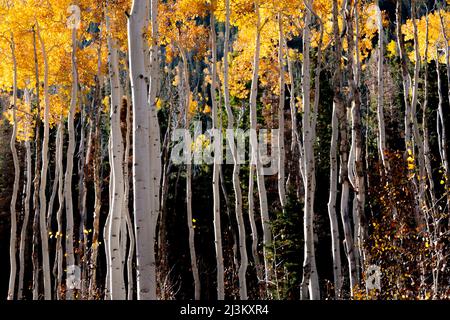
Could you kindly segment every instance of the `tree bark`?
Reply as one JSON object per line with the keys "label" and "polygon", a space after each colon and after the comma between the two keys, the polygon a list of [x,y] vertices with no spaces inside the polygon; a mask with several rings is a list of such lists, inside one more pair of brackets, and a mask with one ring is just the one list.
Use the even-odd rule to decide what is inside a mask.
{"label": "tree bark", "polygon": [[[19,185],[20,173],[18,156],[16,146],[17,129],[18,130],[16,115],[17,103],[17,65],[15,49],[15,43],[13,34],[11,34],[11,49],[13,64],[13,104],[12,108],[13,118],[13,130],[10,143],[10,146],[13,158],[14,166],[14,177],[13,192],[10,205],[11,221],[10,250],[9,249],[10,257],[10,270],[8,294],[7,299],[9,300],[13,300],[15,296],[15,288],[17,272],[16,253],[17,255],[17,214],[16,207]],[[23,271],[24,263],[22,258],[21,265]],[[22,295],[22,292],[18,293]]]}
{"label": "tree bark", "polygon": [[109,54],[109,73],[111,89],[110,124],[111,131],[110,134],[110,153],[112,193],[110,196],[111,207],[109,213],[108,237],[104,239],[108,252],[108,258],[107,263],[109,271],[109,284],[110,296],[112,300],[126,300],[126,292],[120,245],[120,235],[122,220],[122,214],[124,199],[124,177],[123,170],[124,148],[121,129],[121,89],[119,75],[118,55],[117,48],[117,42],[112,38],[108,13],[106,15],[107,31],[108,35],[107,39]]}
{"label": "tree bark", "polygon": [[258,91],[259,69],[260,60],[261,32],[260,7],[259,0],[255,0],[256,27],[256,31],[255,48],[251,86],[250,97],[250,124],[251,134],[250,138],[251,148],[251,166],[255,168],[256,172],[261,218],[263,230],[263,246],[264,268],[264,281],[266,294],[268,293],[267,288],[270,282],[271,274],[271,267],[268,254],[269,247],[272,245],[272,235],[269,216],[264,174],[259,154],[257,136],[257,101]]}
{"label": "tree bark", "polygon": [[[160,181],[151,181],[152,172],[150,157],[151,150],[149,137],[150,133],[150,125],[151,114],[150,109],[154,109],[154,105],[149,106],[145,62],[147,44],[143,30],[148,27],[148,7],[145,2],[134,0],[128,22],[129,59],[133,106],[133,189],[134,195],[133,200],[136,241],[137,277],[137,299],[142,300],[156,300],[156,288],[155,243],[155,218],[159,212],[154,205],[156,196],[152,191],[152,185]],[[155,1],[152,0],[152,6]]]}
{"label": "tree bark", "polygon": [[[69,140],[67,150],[67,154],[64,191],[65,193],[66,219],[66,233],[65,238],[66,260],[67,279],[72,276],[69,272],[71,268],[76,268],[75,264],[74,249],[74,231],[73,208],[72,185],[73,164],[75,149],[75,136],[74,119],[76,110],[78,91],[78,77],[76,53],[77,43],[77,32],[75,28],[72,31],[72,53],[71,57],[72,63],[72,85],[71,100],[68,118],[68,130]],[[72,284],[71,284],[66,281],[66,299],[71,301],[74,297],[74,292]]]}
{"label": "tree bark", "polygon": [[222,152],[222,141],[218,139],[221,134],[221,129],[218,123],[218,111],[216,93],[217,95],[217,56],[215,22],[214,15],[212,12],[210,21],[211,27],[211,37],[212,67],[211,65],[212,73],[211,93],[212,107],[212,126],[215,133],[219,134],[215,135],[214,144],[214,153],[213,176],[213,196],[214,224],[215,246],[216,254],[217,276],[217,296],[218,300],[225,300],[224,267],[222,241],[221,219],[220,202],[220,160]]}
{"label": "tree bark", "polygon": [[39,201],[40,205],[39,216],[42,253],[42,266],[44,286],[44,296],[45,300],[51,300],[52,296],[51,291],[51,278],[49,256],[47,218],[46,220],[47,210],[47,204],[46,191],[48,168],[49,163],[48,158],[49,132],[49,123],[50,109],[48,76],[48,62],[45,44],[41,36],[38,23],[36,23],[36,31],[41,47],[44,64],[44,132],[42,144],[42,164],[40,178]]}
{"label": "tree bark", "polygon": [[[310,62],[311,32],[310,27],[312,14],[310,10],[306,10],[305,15],[305,26],[303,32],[303,57],[302,76],[303,124],[303,153],[304,157],[301,166],[303,166],[305,191],[304,218],[304,249],[303,276],[301,286],[301,299],[307,299],[316,300],[320,299],[320,294],[315,256],[314,233],[314,205],[316,181],[315,176],[315,155],[314,150],[315,134],[315,123],[316,113],[315,106],[311,109],[311,80],[310,76],[311,70]],[[305,0],[305,6],[311,7],[310,0]]]}
{"label": "tree bark", "polygon": [[225,29],[224,52],[224,56],[223,60],[224,66],[224,100],[228,121],[228,130],[234,133],[232,137],[229,136],[226,138],[233,142],[230,146],[233,159],[233,186],[235,197],[235,212],[238,229],[239,245],[240,260],[238,276],[239,280],[239,294],[241,300],[247,300],[248,299],[246,274],[248,266],[248,257],[246,243],[246,233],[242,208],[242,192],[240,182],[240,166],[238,160],[237,149],[235,143],[234,128],[235,130],[235,121],[233,112],[230,103],[229,80],[229,56],[228,58],[230,47],[230,18],[231,14],[230,5],[230,0],[226,0],[226,14]]}

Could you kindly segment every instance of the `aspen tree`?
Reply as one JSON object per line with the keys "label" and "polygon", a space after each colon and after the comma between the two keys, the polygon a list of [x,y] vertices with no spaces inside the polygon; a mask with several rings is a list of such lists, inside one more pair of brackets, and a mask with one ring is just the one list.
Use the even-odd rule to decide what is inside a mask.
{"label": "aspen tree", "polygon": [[[77,32],[76,28],[72,28],[72,51],[71,55],[72,71],[72,86],[70,107],[68,117],[68,134],[69,138],[67,150],[67,161],[66,166],[64,191],[65,195],[66,219],[65,245],[66,255],[66,267],[69,272],[69,268],[75,268],[74,245],[73,243],[74,239],[73,203],[72,190],[72,183],[73,165],[75,149],[75,134],[74,119],[76,111],[78,92],[78,75],[76,54],[77,48]],[[74,298],[72,284],[66,283],[66,299],[71,300]]]}
{"label": "aspen tree", "polygon": [[107,37],[109,56],[109,74],[111,89],[110,126],[111,126],[110,138],[111,166],[112,185],[111,204],[109,215],[108,238],[105,238],[108,254],[108,267],[110,273],[109,282],[110,280],[109,289],[112,300],[124,300],[126,296],[124,277],[120,246],[120,233],[122,220],[124,195],[123,153],[124,149],[120,124],[121,106],[121,89],[119,75],[117,44],[111,33],[110,18],[106,12],[106,20],[108,36]]}
{"label": "aspen tree", "polygon": [[355,252],[349,214],[349,198],[348,163],[348,144],[347,121],[347,112],[345,104],[345,99],[342,92],[342,88],[343,76],[341,66],[341,51],[342,45],[339,27],[338,12],[338,4],[337,0],[333,0],[332,17],[333,15],[334,61],[335,71],[333,77],[334,106],[338,122],[339,138],[339,159],[340,163],[339,176],[339,182],[341,186],[340,214],[343,226],[344,240],[344,247],[348,263],[350,290],[350,294],[352,297],[354,288],[357,284],[357,276]]}
{"label": "aspen tree", "polygon": [[195,247],[195,231],[193,223],[192,203],[193,199],[192,190],[192,164],[191,162],[192,152],[191,148],[192,144],[188,134],[190,127],[190,123],[191,117],[190,112],[191,96],[190,98],[189,71],[187,55],[184,49],[179,47],[182,58],[182,74],[183,78],[182,87],[182,91],[184,95],[184,122],[186,133],[185,141],[188,155],[188,159],[186,165],[186,198],[187,220],[189,232],[189,240],[188,238],[191,262],[191,266],[194,282],[194,294],[195,300],[199,300],[201,293],[201,286],[197,261],[197,255]]}
{"label": "aspen tree", "polygon": [[279,40],[279,44],[278,61],[280,70],[280,74],[279,85],[280,89],[279,100],[280,98],[278,109],[278,129],[279,127],[277,144],[278,146],[278,190],[281,206],[284,210],[286,203],[285,176],[285,138],[284,134],[285,120],[284,114],[285,100],[286,93],[285,92],[285,64],[284,53],[285,49],[284,44],[285,43],[284,36],[283,24],[282,15],[280,11],[278,14]]}
{"label": "aspen tree", "polygon": [[[310,77],[311,69],[310,53],[311,33],[310,27],[312,14],[310,10],[306,10],[305,15],[305,26],[303,30],[303,53],[302,80],[303,122],[303,152],[304,158],[302,163],[304,175],[305,196],[304,213],[304,251],[303,276],[301,286],[301,299],[307,299],[316,300],[320,299],[320,294],[315,256],[314,233],[314,203],[316,182],[315,175],[314,145],[315,137],[315,124],[316,112],[315,107],[311,108],[311,81]],[[305,6],[311,6],[311,1],[305,0]]]}
{"label": "aspen tree", "polygon": [[23,221],[20,235],[19,254],[19,261],[20,265],[19,270],[18,294],[17,299],[25,299],[24,287],[25,267],[25,252],[27,232],[29,224],[30,210],[30,196],[31,192],[32,172],[32,159],[30,142],[25,140],[26,157],[25,155],[26,179],[24,193],[24,217]]}
{"label": "aspen tree", "polygon": [[378,68],[377,79],[378,83],[377,102],[377,109],[378,131],[378,141],[379,156],[382,162],[385,172],[387,172],[390,170],[388,161],[385,154],[386,148],[385,120],[384,117],[384,36],[383,17],[382,12],[380,6],[380,0],[377,0],[377,13],[378,35]]}
{"label": "aspen tree", "polygon": [[[215,247],[216,253],[217,275],[217,294],[218,300],[225,300],[224,269],[222,243],[221,216],[220,207],[220,191],[219,187],[220,171],[220,157],[222,152],[221,147],[222,141],[218,141],[220,135],[216,135],[214,143],[214,154],[213,175],[214,223]],[[214,14],[212,10],[210,25],[211,23],[211,45],[212,59],[211,63],[212,75],[211,85],[212,115],[213,129],[215,132],[220,134],[221,130],[218,123],[218,111],[216,93],[217,95],[217,63],[216,40],[216,35]]]}
{"label": "aspen tree", "polygon": [[[34,167],[35,173],[33,183],[33,206],[34,214],[33,219],[32,254],[33,276],[33,300],[38,300],[39,296],[39,284],[40,272],[38,252],[39,248],[39,236],[41,236],[39,227],[40,223],[39,190],[41,161],[41,151],[40,132],[41,122],[40,113],[41,109],[40,104],[40,84],[36,34],[36,26],[32,26],[34,67],[35,87],[35,111],[37,111],[35,127],[34,143],[35,147],[35,163]],[[47,233],[44,237],[47,238]]]}
{"label": "aspen tree", "polygon": [[362,150],[363,150],[362,140],[361,107],[360,80],[361,67],[360,63],[359,40],[360,36],[359,31],[358,1],[354,1],[353,5],[351,9],[352,13],[346,16],[347,32],[347,41],[349,48],[348,68],[349,78],[349,84],[352,98],[351,105],[351,158],[348,164],[349,181],[356,193],[353,209],[354,211],[354,240],[356,249],[358,250],[356,254],[357,276],[360,280],[360,267],[363,267],[365,262],[364,242],[366,238],[366,222],[364,209],[365,207],[365,186]]}
{"label": "aspen tree", "polygon": [[261,217],[263,229],[263,245],[264,267],[264,282],[266,291],[270,280],[271,269],[267,249],[271,246],[272,238],[268,208],[266,191],[262,164],[260,159],[256,134],[257,126],[257,104],[258,86],[259,72],[260,56],[261,34],[261,28],[260,7],[259,0],[254,1],[255,8],[256,20],[256,28],[255,51],[253,59],[253,66],[250,96],[250,127],[252,131],[250,136],[251,146],[251,167],[255,167]]}
{"label": "aspen tree", "polygon": [[64,129],[65,127],[62,114],[57,128],[56,151],[57,149],[56,165],[60,173],[58,177],[58,196],[59,206],[56,215],[57,223],[56,244],[55,261],[54,265],[55,283],[56,298],[61,301],[62,295],[61,293],[62,289],[63,267],[63,253],[62,242],[64,230],[63,229],[63,214],[65,202],[64,192],[64,188],[63,155]]}
{"label": "aspen tree", "polygon": [[[448,147],[446,134],[444,113],[442,110],[442,85],[440,77],[439,68],[439,57],[437,57],[436,60],[438,78],[439,104],[439,117],[441,121],[441,156],[445,173],[444,183],[447,191],[447,204],[448,212],[450,212],[450,167],[448,161]],[[447,93],[448,101],[450,104],[450,40],[447,31],[446,27],[449,24],[445,20],[446,15],[442,15],[442,11],[445,13],[446,5],[444,2],[443,9],[439,11],[439,17],[441,29],[442,37],[443,35],[446,68],[447,78],[447,85],[448,91]],[[450,225],[450,218],[449,220],[449,227]]]}
{"label": "aspen tree", "polygon": [[[137,282],[137,296],[139,300],[156,300],[156,287],[155,242],[155,233],[158,209],[159,190],[154,190],[155,185],[159,185],[160,181],[157,172],[158,165],[156,161],[159,155],[153,151],[158,147],[159,132],[155,135],[157,125],[154,104],[149,107],[149,93],[147,89],[146,56],[147,48],[145,34],[141,31],[148,27],[148,18],[149,6],[143,1],[134,0],[128,22],[128,40],[133,109],[133,169],[134,215],[136,238]],[[156,18],[156,0],[151,0],[152,21]],[[152,64],[158,60],[152,55]],[[155,85],[150,79],[150,88]],[[152,132],[152,141],[148,138]],[[152,23],[152,28],[156,28],[155,23]],[[150,161],[151,152],[154,158]]]}
{"label": "aspen tree", "polygon": [[47,218],[46,220],[47,210],[47,204],[46,191],[48,168],[49,163],[48,158],[49,132],[50,100],[49,102],[49,75],[47,54],[45,44],[41,35],[39,25],[36,21],[36,32],[41,46],[41,50],[44,63],[44,132],[42,144],[42,164],[40,176],[40,180],[39,201],[40,205],[39,212],[40,217],[39,222],[41,239],[43,272],[44,290],[44,296],[46,300],[51,300],[51,280],[49,256]]}
{"label": "aspen tree", "polygon": [[[94,128],[93,147],[93,164],[94,196],[94,207],[93,230],[90,259],[90,268],[89,299],[93,299],[95,297],[97,276],[97,262],[99,242],[101,203],[101,191],[100,160],[101,154],[100,150],[101,146],[100,126],[101,114],[100,110],[95,110],[94,109],[93,121]],[[95,83],[95,93],[93,102],[97,109],[101,106],[101,70],[102,62],[101,57],[102,43],[100,42],[97,51],[97,56],[98,60],[97,67],[97,75]]]}
{"label": "aspen tree", "polygon": [[[248,259],[246,243],[246,233],[242,205],[243,205],[241,184],[240,179],[240,166],[238,162],[237,148],[234,142],[236,137],[227,137],[228,141],[232,141],[230,146],[233,160],[233,186],[235,197],[235,212],[239,235],[239,250],[240,256],[239,271],[238,275],[239,279],[239,291],[241,300],[247,300],[248,296],[247,291],[247,281],[246,274],[248,266]],[[226,0],[225,4],[226,8],[225,27],[224,54],[223,61],[224,67],[224,79],[223,83],[224,89],[224,102],[228,120],[228,130],[234,130],[235,126],[235,118],[232,110],[230,104],[229,79],[229,62],[230,40],[230,19],[231,13],[230,4],[230,0]]]}
{"label": "aspen tree", "polygon": [[[13,121],[13,130],[10,143],[10,146],[13,157],[14,167],[14,177],[13,192],[10,205],[11,223],[10,248],[9,252],[10,254],[10,269],[8,293],[7,300],[13,300],[15,296],[16,276],[17,267],[16,256],[17,252],[16,248],[17,244],[17,214],[16,207],[20,177],[18,156],[16,148],[17,126],[16,114],[17,104],[17,65],[15,49],[15,42],[13,33],[11,31],[11,51],[13,63],[13,99],[12,103]],[[22,269],[23,267],[23,260],[22,262]]]}

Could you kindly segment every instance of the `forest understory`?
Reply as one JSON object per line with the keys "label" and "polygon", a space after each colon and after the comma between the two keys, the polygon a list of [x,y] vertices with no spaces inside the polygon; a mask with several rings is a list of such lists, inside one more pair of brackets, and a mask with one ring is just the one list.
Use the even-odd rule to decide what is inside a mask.
{"label": "forest understory", "polygon": [[450,173],[448,136],[450,127],[450,0],[19,0],[0,0],[0,300],[443,300],[450,299]]}

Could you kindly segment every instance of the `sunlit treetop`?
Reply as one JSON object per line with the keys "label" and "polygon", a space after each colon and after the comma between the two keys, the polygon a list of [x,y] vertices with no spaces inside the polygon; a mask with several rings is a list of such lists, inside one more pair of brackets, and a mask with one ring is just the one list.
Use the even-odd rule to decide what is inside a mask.
{"label": "sunlit treetop", "polygon": [[[425,54],[427,43],[427,17],[428,19],[428,56],[427,58],[428,62],[438,59],[440,63],[446,63],[444,51],[446,44],[444,35],[446,35],[448,41],[447,45],[450,45],[450,13],[440,10],[431,13],[416,20],[417,26],[418,39],[420,56],[421,60],[425,60]],[[402,27],[402,31],[405,36],[406,41],[414,42],[414,29],[412,20],[408,20]],[[412,46],[408,46],[408,55],[411,61],[415,61],[415,53]]]}
{"label": "sunlit treetop", "polygon": [[196,55],[200,58],[205,54],[208,48],[208,29],[205,23],[209,10],[209,6],[207,2],[199,0],[170,0],[165,3],[160,3],[159,10],[159,18],[160,44],[166,47],[167,51],[167,59],[169,62],[176,56],[181,56],[180,49],[187,54],[192,53]]}

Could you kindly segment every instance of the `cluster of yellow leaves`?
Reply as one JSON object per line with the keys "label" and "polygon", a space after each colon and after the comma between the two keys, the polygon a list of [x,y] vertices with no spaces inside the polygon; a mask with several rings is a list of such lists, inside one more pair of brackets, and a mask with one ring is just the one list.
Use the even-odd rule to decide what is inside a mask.
{"label": "cluster of yellow leaves", "polygon": [[203,134],[199,135],[198,135],[195,140],[192,144],[192,151],[195,153],[199,153],[208,148],[211,144],[211,143],[210,139]]}
{"label": "cluster of yellow leaves", "polygon": [[413,150],[409,149],[406,151],[408,152],[407,163],[408,170],[414,170],[415,168],[415,162],[412,151]]}
{"label": "cluster of yellow leaves", "polygon": [[180,50],[187,53],[194,52],[199,58],[206,53],[208,44],[208,28],[200,22],[205,18],[208,12],[208,6],[205,1],[197,0],[170,0],[165,3],[161,2],[159,8],[159,15],[160,45],[166,46],[167,61],[170,62],[177,56],[181,56]]}
{"label": "cluster of yellow leaves", "polygon": [[[439,49],[443,49],[450,44],[450,12],[446,12],[442,10],[438,10],[416,20],[417,26],[419,51],[421,60],[425,60],[425,54],[427,43],[427,18],[428,20],[428,54],[427,61],[437,60],[441,63],[446,63],[444,53]],[[412,20],[408,20],[402,27],[402,31],[405,36],[405,41],[414,41],[414,29]],[[410,60],[414,62],[415,60],[415,54],[413,48],[408,53]],[[449,40],[447,44],[445,43],[445,34]]]}
{"label": "cluster of yellow leaves", "polygon": [[197,113],[198,109],[198,103],[194,98],[194,96],[191,92],[190,94],[189,99],[189,104],[187,108],[188,109],[188,113],[189,117],[191,117]]}
{"label": "cluster of yellow leaves", "polygon": [[[16,111],[17,133],[17,141],[25,141],[30,140],[34,137],[35,115],[31,108],[30,104],[26,103],[21,100],[17,100]],[[10,122],[11,126],[13,123],[13,104],[11,100],[11,108],[3,114],[6,120]]]}
{"label": "cluster of yellow leaves", "polygon": [[[31,139],[35,121],[37,117],[43,118],[44,110],[44,62],[42,44],[45,48],[48,64],[48,77],[50,108],[50,126],[54,126],[63,117],[67,116],[70,99],[70,89],[73,82],[71,69],[72,65],[71,57],[72,51],[72,31],[66,24],[71,13],[67,11],[70,6],[75,4],[80,7],[81,17],[80,27],[77,31],[77,51],[78,77],[83,94],[87,92],[94,84],[95,77],[98,73],[98,68],[104,75],[107,57],[106,50],[99,50],[101,37],[105,38],[104,29],[101,25],[106,1],[84,0],[77,1],[67,0],[52,1],[32,0],[0,1],[0,8],[0,57],[0,89],[12,94],[13,80],[13,60],[11,46],[13,38],[15,46],[15,54],[17,65],[17,89],[19,93],[26,89],[31,93],[32,101],[36,100],[36,62],[39,80],[41,109],[39,114],[21,101],[17,106],[18,140]],[[114,37],[120,39],[123,47],[126,43],[126,18],[124,14],[129,1],[123,0],[108,1],[108,9],[113,21],[114,31]],[[26,117],[22,115],[25,111],[28,115]]]}

